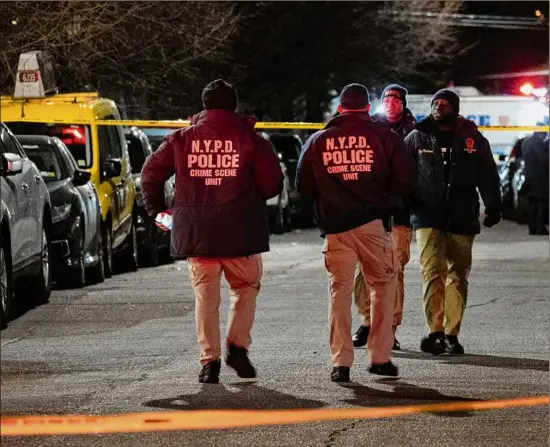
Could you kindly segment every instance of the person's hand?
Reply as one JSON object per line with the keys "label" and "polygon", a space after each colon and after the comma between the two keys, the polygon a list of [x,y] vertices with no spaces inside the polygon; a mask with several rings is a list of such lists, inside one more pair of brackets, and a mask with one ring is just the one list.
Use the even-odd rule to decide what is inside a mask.
{"label": "person's hand", "polygon": [[484,226],[489,228],[500,222],[501,218],[502,217],[498,214],[494,215],[487,215],[485,216],[483,224]]}

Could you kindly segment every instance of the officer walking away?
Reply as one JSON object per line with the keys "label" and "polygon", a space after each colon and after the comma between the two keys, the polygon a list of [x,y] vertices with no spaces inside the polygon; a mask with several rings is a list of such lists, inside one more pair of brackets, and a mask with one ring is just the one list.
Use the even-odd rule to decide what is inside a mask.
{"label": "officer walking away", "polygon": [[148,157],[142,171],[142,188],[145,206],[152,217],[164,209],[163,182],[176,173],[176,188],[171,245],[171,255],[177,259],[187,258],[189,274],[195,297],[195,317],[202,369],[199,375],[199,383],[218,383],[221,361],[219,310],[221,298],[220,284],[222,272],[229,284],[231,301],[226,342],[227,351],[226,364],[234,368],[240,378],[254,378],[256,372],[248,357],[248,351],[262,274],[262,262],[261,253],[269,251],[269,230],[266,215],[266,200],[277,195],[282,189],[283,176],[278,159],[271,145],[256,133],[249,121],[235,113],[237,106],[237,92],[231,84],[219,79],[207,85],[202,92],[203,111],[194,117],[191,126],[170,134],[156,152]]}
{"label": "officer walking away", "polygon": [[[395,244],[398,263],[397,290],[393,322],[394,341],[392,350],[400,350],[401,346],[395,335],[397,327],[401,325],[403,312],[404,296],[404,269],[410,258],[410,245],[412,237],[412,227],[410,223],[410,209],[406,199],[400,199],[393,211],[393,222],[392,235]],[[391,84],[384,89],[381,96],[383,112],[372,115],[373,120],[390,127],[404,139],[415,128],[416,120],[412,113],[407,107],[407,90],[402,86],[395,84]],[[359,263],[356,269],[354,292],[355,303],[361,316],[361,324],[353,337],[353,346],[358,347],[366,346],[370,327],[370,292],[367,287]]]}
{"label": "officer walking away", "polygon": [[372,305],[370,338],[368,346],[371,362],[369,373],[397,377],[399,369],[389,360],[393,343],[392,321],[397,281],[397,264],[390,223],[391,205],[395,198],[409,194],[413,185],[414,163],[404,146],[402,139],[391,129],[373,122],[368,113],[371,107],[367,88],[359,84],[350,84],[341,91],[339,115],[328,122],[324,129],[312,135],[305,145],[298,164],[296,181],[299,193],[314,198],[315,221],[325,239],[323,249],[329,280],[329,323],[331,360],[333,365],[331,380],[347,383],[354,358],[351,330],[351,309],[356,263],[361,262],[364,277],[369,284]]}
{"label": "officer walking away", "polygon": [[536,132],[532,136],[525,139],[522,144],[522,151],[524,159],[526,181],[529,197],[529,213],[528,226],[530,235],[548,235],[549,201],[549,142],[548,133]]}
{"label": "officer walking away", "polygon": [[475,237],[480,231],[478,189],[485,206],[484,226],[491,227],[501,220],[501,198],[498,171],[488,141],[478,130],[474,123],[459,116],[459,98],[452,90],[444,89],[439,91],[431,99],[431,114],[417,125],[416,129],[407,136],[404,142],[417,162],[417,183],[411,199],[412,214],[411,221],[415,230],[423,280],[423,302],[429,335],[421,340],[421,350],[436,355],[444,353],[453,354],[463,354],[464,350],[458,339],[468,292],[468,281],[472,260],[472,247]]}

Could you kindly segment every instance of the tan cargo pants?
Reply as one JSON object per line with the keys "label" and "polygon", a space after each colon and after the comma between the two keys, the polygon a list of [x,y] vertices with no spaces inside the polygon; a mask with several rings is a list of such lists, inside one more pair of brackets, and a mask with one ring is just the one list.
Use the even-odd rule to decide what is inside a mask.
{"label": "tan cargo pants", "polygon": [[260,290],[263,267],[261,254],[251,256],[232,258],[209,258],[191,257],[187,259],[189,274],[195,297],[195,314],[197,337],[200,348],[200,361],[202,365],[221,357],[221,350],[219,309],[221,301],[221,276],[223,272],[229,284],[230,296],[230,305],[226,339],[226,345],[232,344],[248,349],[251,342],[251,331],[254,320],[256,305],[256,300]]}
{"label": "tan cargo pants", "polygon": [[368,349],[372,364],[381,364],[389,361],[394,339],[392,328],[392,321],[397,281],[397,265],[394,242],[390,233],[385,231],[381,220],[376,220],[342,233],[326,235],[323,250],[325,257],[325,264],[329,278],[329,314],[331,359],[333,366],[352,366],[354,358],[354,350],[352,342],[351,329],[352,318],[351,309],[355,270],[358,260],[361,264],[364,276],[369,285],[372,310]]}
{"label": "tan cargo pants", "polygon": [[443,232],[430,228],[416,230],[416,238],[420,256],[421,271],[423,279],[423,302],[427,326],[430,333],[437,332],[443,332],[447,335],[458,335],[467,301],[468,281],[472,260],[472,248],[475,236],[471,235],[460,235]]}
{"label": "tan cargo pants", "polygon": [[[395,306],[393,317],[393,326],[399,326],[402,322],[404,299],[404,269],[410,258],[410,246],[412,238],[412,229],[407,226],[398,225],[392,228],[392,235],[396,250],[398,272],[397,273],[397,288]],[[370,293],[362,272],[361,265],[358,263],[356,268],[354,290],[354,295],[355,303],[361,316],[361,324],[364,326],[370,326],[371,322],[371,310]]]}

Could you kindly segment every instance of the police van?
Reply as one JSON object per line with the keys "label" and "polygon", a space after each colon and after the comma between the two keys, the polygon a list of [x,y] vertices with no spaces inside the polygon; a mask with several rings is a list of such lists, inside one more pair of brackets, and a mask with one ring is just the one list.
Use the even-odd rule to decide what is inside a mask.
{"label": "police van", "polygon": [[135,271],[138,267],[137,248],[134,205],[135,201],[135,185],[132,175],[127,145],[123,129],[121,125],[101,125],[97,121],[120,120],[120,113],[114,101],[100,97],[98,93],[58,93],[54,78],[53,61],[47,52],[31,51],[20,55],[13,96],[1,96],[2,119],[14,134],[56,136],[62,140],[72,153],[79,167],[91,172],[91,179],[97,190],[102,212],[101,234],[103,247],[105,276],[110,277],[115,269]]}

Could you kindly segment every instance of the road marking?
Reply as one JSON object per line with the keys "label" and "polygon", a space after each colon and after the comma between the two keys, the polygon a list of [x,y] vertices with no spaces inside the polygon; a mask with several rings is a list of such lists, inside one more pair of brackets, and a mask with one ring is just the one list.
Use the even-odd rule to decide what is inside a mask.
{"label": "road marking", "polygon": [[152,412],[101,416],[85,415],[5,417],[0,418],[0,436],[90,434],[148,432],[183,430],[199,430],[228,429],[272,425],[288,425],[340,420],[388,418],[423,413],[467,411],[492,410],[548,405],[550,401],[549,396],[542,396],[490,401],[459,401],[447,403],[405,406],[335,409],[259,410],[211,410]]}

